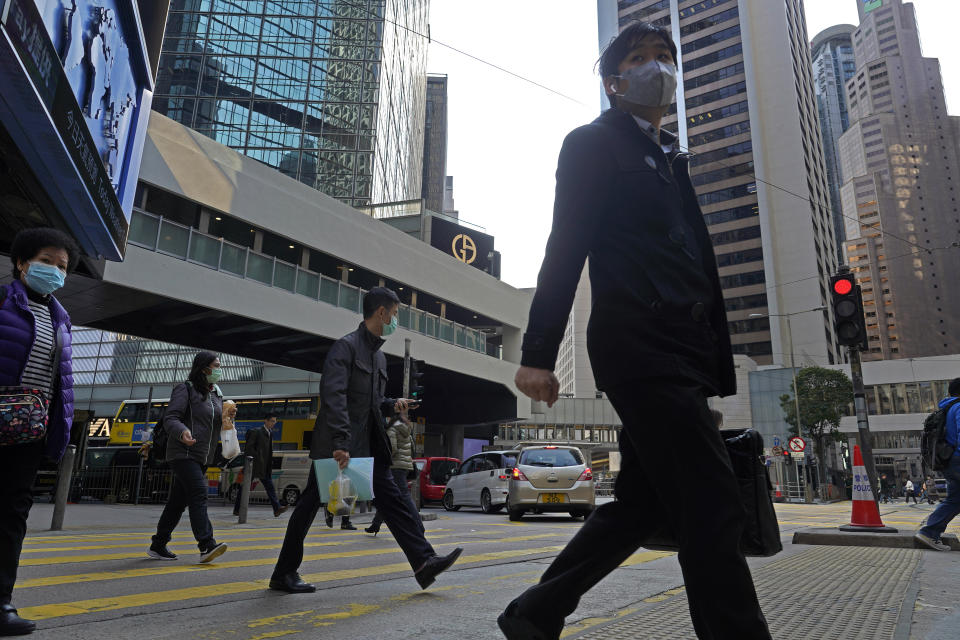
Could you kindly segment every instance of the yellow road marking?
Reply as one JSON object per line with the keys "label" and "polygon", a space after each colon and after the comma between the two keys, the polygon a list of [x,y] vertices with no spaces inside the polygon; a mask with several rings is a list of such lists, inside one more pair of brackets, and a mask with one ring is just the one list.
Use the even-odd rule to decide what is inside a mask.
{"label": "yellow road marking", "polygon": [[644,599],[643,601],[647,603],[653,603],[660,602],[685,591],[685,586],[680,586]]}
{"label": "yellow road marking", "polygon": [[[21,560],[20,566],[38,566],[58,564],[70,564],[131,559],[147,559],[146,551],[103,554],[82,554],[63,556],[54,556],[39,558],[29,558]],[[277,550],[281,548],[282,544],[230,546],[229,551],[235,551]],[[305,542],[304,547],[338,546],[350,544],[350,542],[363,542],[367,539],[353,534],[354,541],[320,542]],[[185,543],[169,544],[170,547],[184,548],[196,548],[195,543]],[[433,535],[428,533],[427,538],[431,540],[436,540],[452,537],[452,535]],[[270,538],[250,538],[241,540],[282,540],[283,536]],[[79,548],[64,547],[56,549],[62,551],[73,551]],[[102,548],[116,548],[108,545]],[[233,542],[221,538],[220,541]],[[55,549],[46,549],[42,551],[52,551]]]}
{"label": "yellow road marking", "polygon": [[620,567],[627,567],[648,562],[665,557],[677,555],[675,552],[661,551],[646,551],[635,553],[622,563],[621,563]]}
{"label": "yellow road marking", "polygon": [[273,638],[302,633],[298,630],[285,630],[284,631],[280,631],[266,632],[252,637],[248,640],[267,640]]}
{"label": "yellow road marking", "polygon": [[[20,608],[20,614],[27,619],[39,620],[105,611],[112,611],[194,599],[246,593],[266,589],[270,580],[261,579],[254,581],[246,581],[116,596]],[[402,562],[378,566],[330,571],[302,576],[304,580],[315,583],[336,581],[354,578],[410,572],[409,563]],[[561,551],[562,546],[549,546],[540,548],[483,553],[461,557],[456,566],[517,558]]]}
{"label": "yellow road marking", "polygon": [[[175,566],[155,567],[44,577],[20,580],[17,585],[18,589],[37,587],[43,587],[90,582],[176,574],[221,569],[243,568],[274,565],[276,559],[271,557],[212,563]],[[385,548],[305,555],[303,561],[327,560],[363,557],[401,553],[400,548],[392,546]],[[538,535],[521,536],[491,540],[471,540],[443,543],[437,546],[447,546],[471,544],[493,544],[528,541],[556,537],[556,534],[536,534]]]}
{"label": "yellow road marking", "polygon": [[619,619],[638,611],[640,607],[630,607],[616,612],[613,616],[605,617],[598,617],[586,618],[575,624],[565,627],[560,636],[561,639],[593,627]]}

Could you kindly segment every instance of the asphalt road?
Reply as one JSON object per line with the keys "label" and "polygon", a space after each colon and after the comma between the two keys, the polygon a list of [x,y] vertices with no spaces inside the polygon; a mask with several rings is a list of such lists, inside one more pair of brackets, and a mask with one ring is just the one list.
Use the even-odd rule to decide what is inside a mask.
{"label": "asphalt road", "polygon": [[[465,551],[459,562],[426,591],[420,591],[404,558],[385,527],[379,536],[326,528],[320,518],[309,534],[301,573],[318,587],[316,594],[290,595],[269,591],[266,584],[282,541],[288,515],[275,520],[263,509],[252,509],[251,524],[237,525],[226,507],[210,508],[218,539],[229,544],[229,551],[210,565],[199,565],[186,515],[170,547],[181,559],[171,563],[145,559],[157,507],[78,505],[68,510],[68,531],[52,533],[39,530],[48,505],[38,505],[25,546],[14,600],[23,615],[39,622],[36,638],[106,639],[111,638],[199,638],[211,640],[254,640],[290,636],[306,638],[428,638],[432,640],[479,640],[501,638],[494,620],[510,600],[534,582],[582,523],[565,516],[532,516],[513,524],[502,514],[486,515],[468,508],[456,513],[427,508],[439,518],[425,523],[430,541],[441,554],[461,545]],[[682,591],[682,577],[674,554],[641,550],[586,596],[576,614],[569,618],[565,638],[599,627],[641,604],[662,601]],[[804,548],[788,544],[791,530],[809,526],[835,526],[849,517],[849,503],[829,505],[777,505],[786,549],[773,559],[750,559],[754,569]],[[914,528],[931,508],[900,505],[882,509],[888,524]],[[929,611],[927,628],[935,628],[948,613],[943,590]],[[946,585],[950,579],[942,563],[932,563]],[[361,526],[370,515],[354,518]]]}

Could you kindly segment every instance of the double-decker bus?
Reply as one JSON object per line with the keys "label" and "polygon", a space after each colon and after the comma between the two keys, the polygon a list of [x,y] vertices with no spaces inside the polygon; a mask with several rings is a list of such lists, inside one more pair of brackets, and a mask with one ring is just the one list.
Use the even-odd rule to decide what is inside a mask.
{"label": "double-decker bus", "polygon": [[[269,412],[278,416],[278,421],[273,431],[274,450],[308,449],[319,405],[318,395],[276,395],[225,397],[234,400],[237,405],[236,429],[239,440],[244,443],[247,430],[262,426],[265,417]],[[114,419],[110,434],[109,445],[138,445],[150,440],[152,431],[161,412],[167,405],[169,399],[153,399],[148,410],[146,399],[123,401]]]}

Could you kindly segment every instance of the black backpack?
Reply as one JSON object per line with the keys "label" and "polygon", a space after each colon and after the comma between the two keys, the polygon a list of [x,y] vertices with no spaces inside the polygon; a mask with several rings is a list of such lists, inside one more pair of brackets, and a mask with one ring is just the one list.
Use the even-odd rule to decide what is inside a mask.
{"label": "black backpack", "polygon": [[[158,462],[166,461],[167,447],[169,436],[164,423],[169,404],[162,409],[153,431],[151,453]],[[189,395],[189,390],[192,384],[188,381],[184,383],[188,386],[188,396],[186,412],[184,416],[184,424],[190,425],[191,419],[191,403]],[[149,423],[149,414],[147,417],[147,423]]]}
{"label": "black backpack", "polygon": [[956,451],[956,446],[948,442],[946,438],[948,426],[947,419],[950,409],[959,402],[960,398],[956,398],[932,413],[925,419],[923,432],[921,438],[921,457],[923,466],[927,469],[931,469],[935,471],[943,471],[948,467]]}

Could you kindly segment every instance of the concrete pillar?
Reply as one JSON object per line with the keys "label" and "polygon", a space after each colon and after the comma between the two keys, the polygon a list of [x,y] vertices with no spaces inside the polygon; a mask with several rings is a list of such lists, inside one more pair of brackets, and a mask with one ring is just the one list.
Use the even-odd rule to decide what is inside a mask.
{"label": "concrete pillar", "polygon": [[463,451],[464,429],[462,426],[451,426],[444,428],[444,448],[446,457],[452,457],[463,460]]}
{"label": "concrete pillar", "polygon": [[385,279],[381,277],[378,282],[378,286],[381,287],[385,287],[386,285]]}
{"label": "concrete pillar", "polygon": [[299,266],[304,269],[309,269],[309,266],[311,254],[311,250],[305,247],[301,249],[301,255],[300,259]]}
{"label": "concrete pillar", "polygon": [[442,319],[446,317],[446,304],[445,302],[441,302],[439,315]]}
{"label": "concrete pillar", "polygon": [[210,224],[211,216],[210,212],[205,209],[201,209],[199,220],[198,229],[201,233],[208,234]]}
{"label": "concrete pillar", "polygon": [[411,294],[411,301],[410,306],[414,308],[418,307],[417,306],[417,291],[412,291]]}
{"label": "concrete pillar", "polygon": [[252,249],[253,251],[258,253],[262,253],[263,249],[263,231],[255,231],[254,236],[254,241]]}
{"label": "concrete pillar", "polygon": [[347,268],[342,268],[340,269],[341,275],[341,279],[340,277],[341,282],[348,284],[349,284],[349,269]]}

